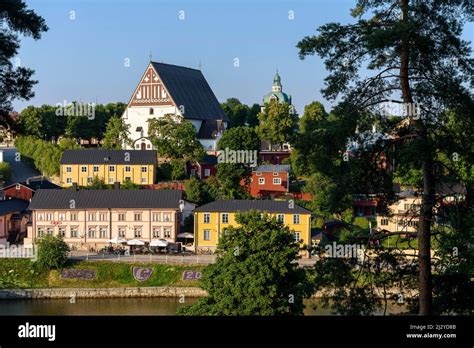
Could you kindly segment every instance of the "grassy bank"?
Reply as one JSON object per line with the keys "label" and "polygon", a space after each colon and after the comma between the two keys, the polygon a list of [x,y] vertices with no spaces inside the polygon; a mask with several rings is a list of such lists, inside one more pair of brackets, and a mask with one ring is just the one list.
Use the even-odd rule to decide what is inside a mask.
{"label": "grassy bank", "polygon": [[[175,265],[152,263],[125,263],[102,261],[69,261],[65,268],[86,269],[95,270],[96,274],[95,278],[90,280],[70,279],[61,279],[59,270],[44,271],[40,272],[35,270],[31,261],[23,259],[0,259],[0,288],[87,288],[129,287],[166,286],[199,286],[199,280],[191,280],[183,281],[182,277],[184,270],[191,270],[202,271],[205,266],[187,265]],[[132,267],[149,267],[153,268],[153,272],[150,278],[144,282],[139,282],[134,279],[132,272]]]}

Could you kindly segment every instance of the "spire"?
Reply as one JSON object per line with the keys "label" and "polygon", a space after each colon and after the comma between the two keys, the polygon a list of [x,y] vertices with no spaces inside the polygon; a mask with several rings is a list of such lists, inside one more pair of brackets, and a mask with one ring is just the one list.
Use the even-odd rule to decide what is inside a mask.
{"label": "spire", "polygon": [[151,63],[152,59],[152,53],[150,50],[149,55],[149,60]]}
{"label": "spire", "polygon": [[280,92],[282,91],[281,78],[278,72],[278,68],[274,77],[272,88],[272,91],[275,92]]}

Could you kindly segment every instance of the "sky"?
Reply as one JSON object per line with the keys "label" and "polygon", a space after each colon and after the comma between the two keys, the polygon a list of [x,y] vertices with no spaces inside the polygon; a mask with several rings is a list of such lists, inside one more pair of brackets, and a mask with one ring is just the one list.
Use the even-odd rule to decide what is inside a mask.
{"label": "sky", "polygon": [[[35,97],[27,101],[14,101],[15,111],[20,111],[29,105],[53,104],[74,101],[103,103],[114,102],[128,102],[150,59],[150,53],[154,61],[201,69],[220,103],[233,96],[246,104],[261,103],[263,95],[271,91],[272,82],[277,68],[282,80],[283,91],[291,95],[297,111],[302,115],[304,106],[314,101],[321,101],[329,109],[332,103],[325,101],[321,94],[327,72],[320,58],[316,56],[299,59],[296,44],[305,36],[315,34],[317,27],[328,22],[348,23],[355,21],[349,14],[356,0],[96,0],[26,0],[28,6],[45,19],[49,29],[38,41],[28,38],[22,38],[18,59],[19,64],[35,70],[34,78],[40,82],[34,87]],[[471,25],[465,38],[473,40],[473,26]]]}

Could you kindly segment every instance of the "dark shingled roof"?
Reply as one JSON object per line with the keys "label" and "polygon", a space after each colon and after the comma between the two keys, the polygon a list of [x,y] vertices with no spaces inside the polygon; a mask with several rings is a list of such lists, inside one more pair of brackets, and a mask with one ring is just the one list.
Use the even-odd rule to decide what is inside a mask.
{"label": "dark shingled roof", "polygon": [[227,117],[210,87],[200,70],[193,69],[174,65],[155,62],[150,62],[158,74],[172,98],[178,107],[184,105],[184,119],[213,120],[221,119],[227,122]]}
{"label": "dark shingled roof", "polygon": [[222,201],[217,201],[206,204],[195,209],[196,212],[243,212],[251,210],[273,213],[286,213],[307,214],[311,214],[311,212],[297,205],[292,208],[289,207],[289,201],[260,200],[220,200]]}
{"label": "dark shingled roof", "polygon": [[45,209],[70,209],[72,199],[76,209],[109,208],[150,208],[179,209],[179,202],[182,198],[182,191],[178,190],[144,190],[121,190],[117,189],[105,190],[76,190],[69,189],[57,190],[53,189],[43,190],[39,189],[32,199],[29,208],[30,210]]}
{"label": "dark shingled roof", "polygon": [[0,201],[0,216],[11,213],[19,211],[24,211],[28,209],[29,202],[25,201],[26,200],[14,199],[8,199]]}
{"label": "dark shingled roof", "polygon": [[28,185],[26,182],[22,182],[14,183],[4,187],[2,190],[4,190],[17,185],[18,184],[19,184],[33,191],[37,190],[38,189],[55,189],[55,188],[59,189],[61,187],[47,180],[34,180],[33,182],[31,179]]}
{"label": "dark shingled roof", "polygon": [[[80,149],[76,150],[64,150],[61,160],[61,164],[109,164],[113,165],[118,164],[132,165],[137,164],[152,164],[157,165],[157,152],[153,150],[116,150],[94,149],[87,150],[85,149]],[[129,158],[129,162],[125,160]]]}
{"label": "dark shingled roof", "polygon": [[199,139],[216,139],[217,135],[220,130],[222,132],[226,129],[223,129],[222,125],[219,125],[219,121],[215,120],[203,120],[197,135],[198,140]]}

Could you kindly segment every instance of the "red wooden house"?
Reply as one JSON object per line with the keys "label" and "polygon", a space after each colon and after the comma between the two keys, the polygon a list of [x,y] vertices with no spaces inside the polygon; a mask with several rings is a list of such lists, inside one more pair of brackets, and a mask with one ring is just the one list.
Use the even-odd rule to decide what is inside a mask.
{"label": "red wooden house", "polygon": [[217,171],[217,157],[213,155],[206,155],[201,161],[197,162],[188,162],[187,167],[187,176],[196,176],[202,179],[206,179],[211,176],[215,176]]}
{"label": "red wooden house", "polygon": [[248,185],[250,194],[254,197],[262,198],[264,197],[275,198],[287,194],[289,191],[289,181],[290,165],[261,165],[252,171],[249,185]]}

